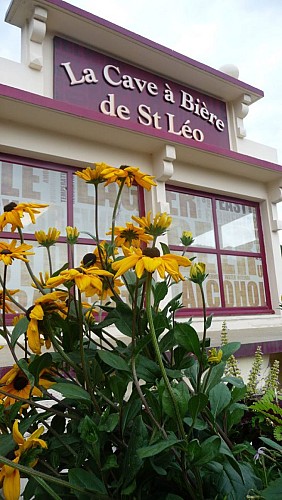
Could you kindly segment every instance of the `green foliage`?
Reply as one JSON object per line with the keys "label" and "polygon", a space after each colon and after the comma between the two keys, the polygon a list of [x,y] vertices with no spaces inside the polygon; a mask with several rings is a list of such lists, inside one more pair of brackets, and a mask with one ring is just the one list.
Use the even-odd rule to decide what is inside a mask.
{"label": "green foliage", "polygon": [[[91,261],[73,262],[54,272],[50,282],[40,279],[39,297],[11,332],[2,332],[8,337],[15,362],[7,378],[2,378],[0,392],[3,402],[0,406],[0,465],[5,473],[4,464],[19,468],[21,477],[27,477],[23,500],[68,499],[134,500],[141,499],[180,500],[243,500],[251,491],[274,497],[281,486],[278,475],[281,471],[281,448],[275,440],[263,441],[270,451],[254,461],[255,450],[242,430],[249,411],[259,419],[273,422],[276,441],[282,434],[282,411],[275,400],[273,391],[277,375],[277,365],[266,384],[271,390],[249,410],[245,403],[247,389],[236,368],[234,354],[241,345],[236,342],[228,343],[226,324],[223,328],[221,349],[211,347],[207,332],[213,322],[203,306],[202,331],[194,329],[192,318],[182,321],[177,315],[182,306],[182,294],[174,292],[178,282],[184,279],[179,267],[190,266],[192,262],[182,256],[174,256],[165,242],[155,247],[157,235],[163,235],[171,222],[171,217],[166,214],[157,214],[152,223],[150,214],[139,220],[139,234],[155,238],[147,247],[135,237],[123,247],[124,256],[115,252],[119,237],[124,240],[127,229],[120,230],[115,225],[123,188],[128,166],[114,172],[117,182],[118,194],[112,216],[112,233],[105,245],[99,238],[99,226],[94,229],[93,243],[100,241],[87,256]],[[203,282],[207,276],[204,263],[193,264],[190,278],[198,287],[205,307]],[[103,164],[98,164],[86,175],[86,182],[93,184],[95,192],[108,178],[102,179]],[[255,387],[259,366],[259,353],[256,358],[256,368],[248,387]],[[276,460],[266,476],[263,460]],[[187,230],[183,255],[187,246],[195,240]],[[15,347],[21,349],[22,358],[18,360]],[[127,179],[130,184],[135,172],[134,168]],[[43,345],[48,349],[52,347],[49,352],[40,352]],[[133,240],[138,248],[129,247]],[[73,257],[73,245],[68,252]],[[142,176],[142,185],[148,181]]]}

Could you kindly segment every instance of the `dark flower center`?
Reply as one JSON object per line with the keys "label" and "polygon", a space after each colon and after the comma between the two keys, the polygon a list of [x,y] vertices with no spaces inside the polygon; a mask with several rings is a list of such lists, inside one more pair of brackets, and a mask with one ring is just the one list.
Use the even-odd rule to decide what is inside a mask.
{"label": "dark flower center", "polygon": [[13,382],[13,383],[14,388],[18,391],[19,391],[25,388],[28,384],[28,380],[25,376],[21,375],[17,375]]}
{"label": "dark flower center", "polygon": [[84,270],[80,267],[78,267],[74,269],[83,274],[86,274]]}
{"label": "dark flower center", "polygon": [[35,305],[31,306],[27,309],[26,314],[27,319],[30,320],[30,314],[34,307],[34,306]]}
{"label": "dark flower center", "polygon": [[123,170],[124,170],[129,167],[128,166],[128,165],[121,165],[119,168]]}
{"label": "dark flower center", "polygon": [[126,229],[123,231],[121,231],[120,236],[126,240],[128,241],[137,240],[139,239],[139,237],[137,233],[134,230],[130,229]]}
{"label": "dark flower center", "polygon": [[10,202],[10,203],[4,206],[4,212],[9,212],[13,210],[17,205],[15,202]]}
{"label": "dark flower center", "polygon": [[3,249],[0,253],[0,254],[5,255],[12,254],[12,252],[8,249]]}
{"label": "dark flower center", "polygon": [[96,260],[97,260],[96,255],[95,255],[92,253],[88,253],[86,254],[85,254],[82,260],[83,265],[88,267],[95,264]]}
{"label": "dark flower center", "polygon": [[151,258],[158,257],[160,257],[160,252],[158,248],[154,247],[152,248],[145,248],[142,253],[144,253],[142,254]]}

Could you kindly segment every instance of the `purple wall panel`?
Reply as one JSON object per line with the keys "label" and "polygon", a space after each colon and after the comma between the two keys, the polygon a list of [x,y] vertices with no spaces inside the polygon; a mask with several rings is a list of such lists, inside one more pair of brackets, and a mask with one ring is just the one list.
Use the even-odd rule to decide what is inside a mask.
{"label": "purple wall panel", "polygon": [[[54,99],[98,112],[102,120],[109,123],[109,118],[124,128],[133,129],[149,135],[157,135],[170,141],[183,142],[189,146],[213,145],[225,149],[230,149],[227,122],[226,104],[222,101],[145,71],[139,68],[71,42],[58,38],[54,38]],[[111,101],[111,106],[108,102],[101,106],[102,101]],[[109,70],[104,69],[110,65]]]}

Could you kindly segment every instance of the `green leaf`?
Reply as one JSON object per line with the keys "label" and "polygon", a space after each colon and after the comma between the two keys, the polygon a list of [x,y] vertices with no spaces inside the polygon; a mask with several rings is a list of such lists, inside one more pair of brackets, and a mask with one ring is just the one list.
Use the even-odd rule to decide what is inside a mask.
{"label": "green leaf", "polygon": [[246,394],[247,388],[245,385],[242,387],[238,387],[234,386],[231,393],[232,402],[236,402],[244,399],[244,398]]}
{"label": "green leaf", "polygon": [[[102,481],[94,474],[85,470],[81,468],[74,468],[69,470],[68,475],[70,484],[76,486],[80,487],[85,488],[85,493],[90,492],[100,493],[101,494],[106,495],[107,491]],[[78,494],[74,492],[78,498],[81,498],[79,492]]]}
{"label": "green leaf", "polygon": [[219,384],[212,388],[209,393],[210,406],[211,412],[215,418],[227,407],[231,400],[231,393],[228,388],[224,383],[219,383]]}
{"label": "green leaf", "polygon": [[[115,413],[111,413],[105,421],[102,421],[101,421],[98,426],[99,431],[112,432],[113,432],[117,425],[119,421],[119,414]],[[102,416],[101,419],[102,420]]]}
{"label": "green leaf", "polygon": [[117,302],[116,307],[111,310],[105,319],[100,326],[103,328],[107,325],[114,324],[115,326],[120,332],[129,337],[132,337],[133,321],[133,316],[132,309],[128,305],[123,302]]}
{"label": "green leaf", "polygon": [[143,447],[139,449],[138,450],[137,452],[139,457],[142,459],[154,456],[158,454],[180,442],[179,439],[178,439],[174,435],[170,436],[166,439],[152,445]]}
{"label": "green leaf", "polygon": [[235,387],[241,388],[245,388],[245,384],[242,378],[238,377],[231,376],[227,376],[222,379],[222,382],[225,382],[234,386]]}
{"label": "green leaf", "polygon": [[221,444],[221,439],[217,436],[212,436],[208,438],[202,443],[201,444],[201,450],[198,456],[195,456],[193,463],[194,466],[198,466],[198,467],[210,462],[218,456]]}
{"label": "green leaf", "polygon": [[225,345],[223,345],[219,348],[223,351],[222,361],[227,361],[228,358],[237,351],[241,347],[241,343],[239,342],[232,342]]}
{"label": "green leaf", "polygon": [[[209,394],[209,391],[222,380],[222,375],[223,377],[225,367],[225,363],[222,362],[217,365],[213,366],[211,372],[207,371],[206,372],[203,379],[204,386],[207,378],[208,376],[208,381],[206,389],[206,393]],[[210,375],[207,374],[211,373],[210,374]]]}
{"label": "green leaf", "polygon": [[228,498],[228,500],[240,500],[245,499],[250,490],[256,490],[261,485],[260,481],[254,474],[251,468],[246,464],[238,462],[238,465],[240,469],[240,475],[229,462],[225,462],[223,469],[221,473],[214,476],[214,486],[215,490],[219,496],[219,498]]}
{"label": "green leaf", "polygon": [[173,331],[169,331],[163,336],[159,342],[159,348],[161,353],[168,351],[172,348],[174,347],[175,343],[174,333]]}
{"label": "green leaf", "polygon": [[143,461],[137,452],[138,449],[142,447],[146,443],[147,445],[147,438],[148,432],[140,414],[135,419],[132,428],[128,445],[123,462],[122,479],[123,483],[123,489],[129,486],[135,479],[139,470],[140,470],[143,464]]}
{"label": "green leaf", "polygon": [[282,477],[279,477],[279,478],[273,481],[269,484],[267,488],[259,492],[263,499],[266,500],[281,500],[282,492]]}
{"label": "green leaf", "polygon": [[153,289],[154,303],[154,307],[158,306],[162,299],[163,300],[166,296],[168,291],[168,287],[165,281],[161,282],[157,282],[154,286]]}
{"label": "green leaf", "polygon": [[64,397],[72,399],[77,399],[90,402],[91,400],[89,393],[86,391],[81,387],[73,383],[65,382],[67,383],[61,382],[60,382],[53,385],[52,386],[52,390],[54,390],[62,394]]}
{"label": "green leaf", "polygon": [[260,436],[260,440],[264,442],[267,446],[269,446],[274,449],[282,453],[282,446],[270,439],[266,437],[262,436]]}
{"label": "green leaf", "polygon": [[209,329],[212,323],[213,315],[214,314],[210,314],[207,318],[206,321],[205,326],[206,324],[206,329]]}
{"label": "green leaf", "polygon": [[185,323],[176,323],[174,330],[174,334],[176,342],[177,342],[187,350],[185,351],[195,354],[199,358],[201,355],[201,348],[199,338],[197,333],[193,327],[189,324]]}
{"label": "green leaf", "polygon": [[32,373],[35,379],[35,383],[38,383],[39,378],[42,371],[43,370],[49,368],[52,364],[53,361],[50,353],[45,353],[39,356],[35,356],[34,360],[30,363],[29,368],[30,373]]}
{"label": "green leaf", "polygon": [[188,406],[188,410],[194,421],[198,415],[207,405],[209,400],[206,394],[200,393],[198,394],[193,396],[189,399]]}
{"label": "green leaf", "polygon": [[159,367],[158,364],[146,357],[142,355],[137,356],[136,365],[136,371],[139,378],[147,382],[151,383],[155,383],[156,379],[160,379],[161,377],[161,372]]}
{"label": "green leaf", "polygon": [[29,322],[27,318],[28,317],[23,317],[23,318],[19,320],[13,329],[11,337],[11,341],[12,347],[14,347],[17,341],[20,336],[26,333],[28,326]]}
{"label": "green leaf", "polygon": [[129,425],[135,418],[136,416],[139,412],[141,408],[141,401],[139,398],[137,399],[130,398],[129,400],[124,407],[122,413],[122,433],[124,433],[126,429]]}
{"label": "green leaf", "polygon": [[160,243],[162,249],[163,255],[170,254],[170,250],[168,246],[165,243],[161,242]]}
{"label": "green leaf", "polygon": [[[188,402],[190,398],[190,394],[187,385],[183,382],[181,382],[176,385],[172,387],[172,391],[181,416],[183,417],[186,415],[188,408]],[[170,417],[175,418],[175,411],[174,406],[172,402],[171,397],[166,388],[162,396],[162,403],[164,410]]]}
{"label": "green leaf", "polygon": [[128,372],[131,370],[130,369],[126,361],[118,355],[108,351],[98,350],[98,354],[101,360],[106,364],[115,369]]}
{"label": "green leaf", "polygon": [[206,429],[207,427],[207,423],[202,420],[198,419],[197,418],[194,423],[193,420],[191,417],[186,417],[183,419],[184,423],[186,423],[190,428],[193,424],[193,428],[200,431]]}

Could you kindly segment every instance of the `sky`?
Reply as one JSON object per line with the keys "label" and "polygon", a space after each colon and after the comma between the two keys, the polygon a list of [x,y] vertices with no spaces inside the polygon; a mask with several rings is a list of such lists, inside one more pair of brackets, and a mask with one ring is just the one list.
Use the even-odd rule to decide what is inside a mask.
{"label": "sky", "polygon": [[[265,97],[250,107],[249,113],[244,121],[248,139],[273,147],[278,150],[278,161],[282,164],[282,4],[281,0],[144,0],[137,1],[127,0],[69,0],[69,3],[90,12],[183,54],[217,69],[227,64],[235,64],[239,69],[239,79],[264,91]],[[0,57],[16,60],[20,60],[20,30],[3,22],[10,0],[0,0]]]}

